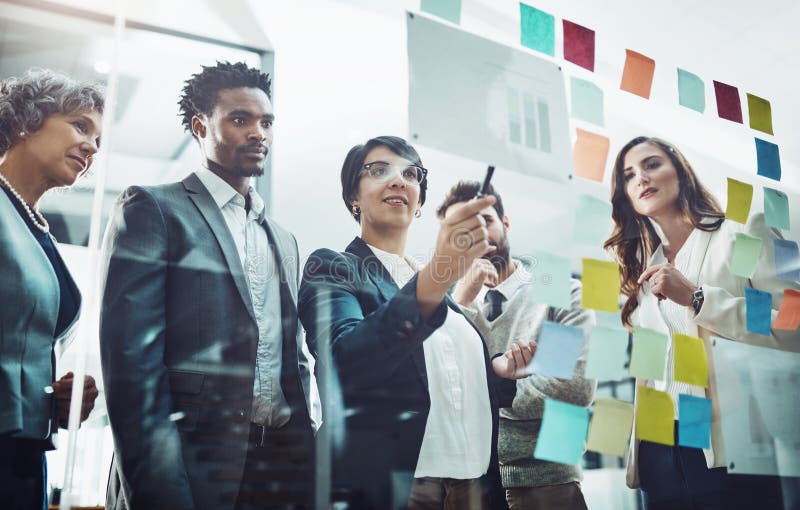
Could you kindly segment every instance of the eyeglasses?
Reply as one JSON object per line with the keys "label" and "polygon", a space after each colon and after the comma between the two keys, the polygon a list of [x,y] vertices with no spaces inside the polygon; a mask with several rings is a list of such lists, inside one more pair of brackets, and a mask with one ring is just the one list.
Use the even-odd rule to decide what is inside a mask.
{"label": "eyeglasses", "polygon": [[364,164],[359,175],[367,174],[371,179],[382,182],[388,181],[395,173],[399,173],[404,181],[412,185],[420,185],[425,179],[428,172],[425,168],[415,165],[401,166],[403,165],[390,165],[389,163],[380,161]]}

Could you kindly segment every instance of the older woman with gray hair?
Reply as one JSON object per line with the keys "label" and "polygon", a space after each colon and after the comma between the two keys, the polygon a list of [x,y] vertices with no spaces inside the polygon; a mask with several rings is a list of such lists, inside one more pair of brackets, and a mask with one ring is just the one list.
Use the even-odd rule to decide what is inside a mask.
{"label": "older woman with gray hair", "polygon": [[[48,189],[70,186],[89,169],[100,142],[101,119],[104,103],[102,92],[94,86],[80,83],[50,71],[33,70],[20,77],[0,81],[0,245],[0,304],[0,480],[0,500],[5,508],[47,508],[45,451],[53,449],[52,435],[59,425],[66,426],[74,376],[70,372],[55,382],[55,359],[74,329],[81,303],[80,293],[59,253],[46,220],[36,206]],[[84,381],[81,420],[87,419],[98,393],[93,378],[87,376]]]}

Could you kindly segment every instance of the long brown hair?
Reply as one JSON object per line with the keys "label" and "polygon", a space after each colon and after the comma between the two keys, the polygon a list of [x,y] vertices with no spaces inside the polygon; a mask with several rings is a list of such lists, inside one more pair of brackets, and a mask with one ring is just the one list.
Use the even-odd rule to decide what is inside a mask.
{"label": "long brown hair", "polygon": [[[621,149],[616,158],[613,170],[611,198],[614,229],[611,235],[604,244],[605,249],[611,251],[620,267],[621,291],[628,298],[622,308],[621,317],[624,325],[631,327],[630,317],[638,305],[639,285],[637,281],[650,257],[661,242],[651,222],[644,216],[635,211],[625,191],[624,172],[624,163],[627,153],[634,147],[643,143],[649,143],[661,149],[669,158],[677,172],[679,180],[679,192],[676,205],[682,214],[695,228],[706,231],[714,231],[719,229],[724,220],[724,214],[716,199],[698,179],[694,171],[682,153],[673,145],[663,140],[653,137],[640,136],[631,140]],[[708,222],[709,217],[714,221]]]}

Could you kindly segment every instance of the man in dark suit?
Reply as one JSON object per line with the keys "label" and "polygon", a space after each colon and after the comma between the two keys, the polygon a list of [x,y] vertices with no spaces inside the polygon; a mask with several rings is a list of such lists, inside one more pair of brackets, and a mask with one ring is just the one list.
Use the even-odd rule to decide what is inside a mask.
{"label": "man in dark suit", "polygon": [[106,506],[110,509],[188,509],[311,508],[313,504],[313,433],[309,412],[310,375],[297,315],[298,251],[294,237],[265,216],[265,203],[251,185],[251,178],[263,174],[263,166],[272,143],[273,114],[268,76],[241,63],[205,67],[186,82],[179,104],[184,125],[199,143],[204,159],[202,167],[180,182],[154,187],[131,187],[122,194],[113,212],[104,243],[105,278],[100,335],[106,398],[116,448]]}

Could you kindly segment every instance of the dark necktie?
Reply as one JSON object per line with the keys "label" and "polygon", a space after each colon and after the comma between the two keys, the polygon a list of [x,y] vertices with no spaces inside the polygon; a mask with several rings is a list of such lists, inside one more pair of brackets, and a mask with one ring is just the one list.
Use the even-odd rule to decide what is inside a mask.
{"label": "dark necktie", "polygon": [[502,304],[506,298],[499,290],[492,289],[487,292],[485,297],[487,301],[490,305],[490,309],[487,318],[490,321],[494,321],[502,312]]}

